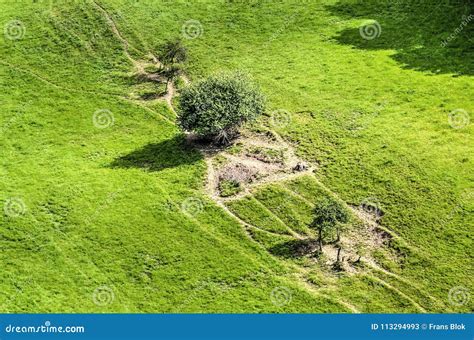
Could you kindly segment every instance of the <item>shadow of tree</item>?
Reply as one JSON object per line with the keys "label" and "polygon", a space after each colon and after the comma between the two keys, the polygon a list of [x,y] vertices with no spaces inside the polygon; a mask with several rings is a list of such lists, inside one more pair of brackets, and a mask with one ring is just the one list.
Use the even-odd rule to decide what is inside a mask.
{"label": "shadow of tree", "polygon": [[162,97],[167,93],[166,88],[166,79],[160,72],[156,71],[157,72],[149,73],[146,72],[142,73],[136,73],[128,75],[122,75],[123,83],[130,87],[131,91],[130,95],[136,99],[144,100],[145,101],[154,100]]}
{"label": "shadow of tree", "polygon": [[312,239],[295,240],[296,239],[285,242],[280,243],[270,248],[269,251],[273,255],[285,258],[297,258],[316,253],[318,248],[318,244],[316,240]]}
{"label": "shadow of tree", "polygon": [[436,74],[445,73],[453,73],[459,75],[474,75],[474,17],[473,12],[474,2],[461,0],[449,2],[426,0],[415,1],[409,0],[386,1],[374,0],[353,1],[343,0],[336,4],[326,7],[332,14],[348,20],[353,19],[366,19],[368,23],[375,20],[380,26],[374,26],[371,32],[369,26],[364,38],[358,28],[345,29],[335,38],[339,43],[352,45],[360,49],[372,50],[387,49],[397,51],[392,57],[406,68],[421,71],[429,71]]}
{"label": "shadow of tree", "polygon": [[124,156],[119,157],[110,164],[110,167],[115,168],[139,168],[151,171],[160,171],[169,168],[174,168],[183,165],[192,164],[202,159],[202,155],[191,145],[187,141],[184,135],[176,135],[174,138],[157,143],[152,143],[145,146]]}

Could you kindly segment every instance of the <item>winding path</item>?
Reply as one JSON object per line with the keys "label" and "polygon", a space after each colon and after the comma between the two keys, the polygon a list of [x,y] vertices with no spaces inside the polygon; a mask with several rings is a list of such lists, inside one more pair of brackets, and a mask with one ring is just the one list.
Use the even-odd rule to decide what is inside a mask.
{"label": "winding path", "polygon": [[[265,248],[259,243],[255,241],[249,233],[249,229],[253,228],[271,233],[276,234],[262,229],[248,223],[232,212],[226,205],[224,199],[215,194],[215,170],[212,162],[212,158],[207,157],[206,161],[208,169],[208,173],[207,190],[210,196],[217,204],[221,208],[230,216],[234,218],[243,228],[247,236],[260,247]],[[120,40],[123,45],[123,50],[126,57],[133,65],[138,72],[145,73],[143,64],[134,58],[130,53],[130,49],[140,53],[140,51],[131,45],[127,40],[120,32],[115,22],[104,7],[98,1],[92,0],[96,7],[102,12],[116,37]],[[319,184],[333,196],[339,198],[337,194],[333,192],[319,181],[313,173],[314,166],[305,171],[298,173],[277,173],[251,186],[251,190],[268,183],[277,183],[296,178],[303,175],[310,175],[314,177]],[[408,301],[420,312],[426,312],[426,310],[409,296],[390,284],[378,277],[370,277],[389,289],[395,292]],[[298,277],[297,283],[308,291],[313,295],[323,297],[332,301],[334,299],[324,294],[302,277]],[[176,115],[172,102],[177,93],[173,83],[171,81],[168,85],[168,91],[164,96],[158,99],[165,101],[170,110]],[[293,162],[299,161],[292,146],[285,141],[279,134],[272,130],[270,130],[280,144],[285,146],[290,152]],[[405,279],[380,267],[373,263],[365,261],[364,264],[373,270],[380,271],[402,282],[407,283]],[[350,311],[356,313],[360,312],[356,307],[340,299],[336,299],[339,304]],[[203,230],[220,242],[235,249],[235,247],[205,228]],[[133,101],[123,97],[119,97],[142,107],[147,110],[155,114],[156,112],[147,107],[144,103]],[[38,75],[31,73],[35,77],[56,87],[66,89]],[[303,237],[297,233],[282,222],[286,226],[293,237],[301,239]],[[304,272],[301,267],[285,264],[291,267],[302,275]],[[157,66],[162,66],[156,56],[152,56],[154,61]],[[184,75],[180,78],[187,84],[191,81]],[[164,116],[161,117],[174,125],[174,122]],[[429,295],[424,294],[433,301],[437,302],[435,298]],[[400,238],[391,231],[387,231],[390,235]],[[236,197],[239,198],[246,194],[250,194],[248,190],[247,192]],[[195,218],[191,218],[199,225],[204,228]]]}

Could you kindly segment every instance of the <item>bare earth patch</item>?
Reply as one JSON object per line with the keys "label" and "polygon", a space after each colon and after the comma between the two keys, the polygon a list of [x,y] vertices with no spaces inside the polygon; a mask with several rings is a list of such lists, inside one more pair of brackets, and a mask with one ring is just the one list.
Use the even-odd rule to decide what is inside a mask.
{"label": "bare earth patch", "polygon": [[[285,181],[303,175],[313,175],[315,168],[296,156],[293,147],[273,131],[257,134],[245,131],[234,143],[231,147],[219,147],[211,144],[199,143],[193,136],[189,136],[189,142],[198,147],[205,157],[208,167],[207,183],[206,187],[209,194],[220,206],[225,207],[225,202],[238,199],[250,194],[261,185],[269,183]],[[323,245],[322,253],[318,254],[319,248],[315,241],[315,235],[309,235],[302,239],[295,238],[291,256],[297,258],[306,258],[311,262],[316,262],[332,271],[343,271],[349,274],[359,273],[362,267],[357,265],[361,263],[379,268],[378,264],[372,255],[375,250],[386,248],[392,236],[379,225],[380,216],[373,216],[362,208],[351,208],[360,221],[359,228],[352,228],[345,232],[338,243],[327,243]],[[223,193],[222,186],[230,182],[238,186],[238,190]],[[228,213],[233,215],[227,208]]]}
{"label": "bare earth patch", "polygon": [[[315,169],[308,166],[297,166],[305,163],[294,154],[293,148],[280,137],[273,132],[258,135],[245,132],[234,143],[235,147],[227,148],[220,148],[213,145],[194,143],[205,156],[209,168],[208,173],[207,188],[210,196],[217,200],[222,201],[234,199],[238,198],[250,193],[252,188],[266,183],[279,181],[291,178],[292,176],[310,173]],[[243,189],[239,193],[231,197],[222,197],[219,193],[219,183],[223,180],[230,180],[238,182]]]}

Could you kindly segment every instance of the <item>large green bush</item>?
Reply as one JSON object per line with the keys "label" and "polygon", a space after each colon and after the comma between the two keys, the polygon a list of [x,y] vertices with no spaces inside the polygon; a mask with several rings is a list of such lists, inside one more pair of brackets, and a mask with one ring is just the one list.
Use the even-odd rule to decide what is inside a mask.
{"label": "large green bush", "polygon": [[241,72],[236,72],[232,73],[222,73],[211,76],[183,90],[180,97],[178,113],[178,121],[181,128],[189,132],[193,132],[202,137],[211,138],[220,143],[227,143],[231,138],[235,136],[238,128],[244,123],[256,119],[259,115],[263,113],[265,106],[265,99],[258,86],[248,76]]}

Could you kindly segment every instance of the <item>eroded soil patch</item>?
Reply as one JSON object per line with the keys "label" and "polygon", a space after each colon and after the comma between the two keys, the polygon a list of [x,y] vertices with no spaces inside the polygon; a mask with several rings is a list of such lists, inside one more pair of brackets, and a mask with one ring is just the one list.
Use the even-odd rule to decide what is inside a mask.
{"label": "eroded soil patch", "polygon": [[[296,157],[291,146],[272,131],[265,134],[253,134],[245,131],[230,148],[222,148],[207,144],[195,144],[202,151],[206,158],[209,168],[207,189],[213,198],[223,201],[237,198],[249,193],[253,187],[266,183],[288,179],[296,174],[311,173],[314,169],[306,165],[304,161]],[[236,191],[234,195],[222,195],[222,181],[231,182],[239,186],[240,190]]]}

